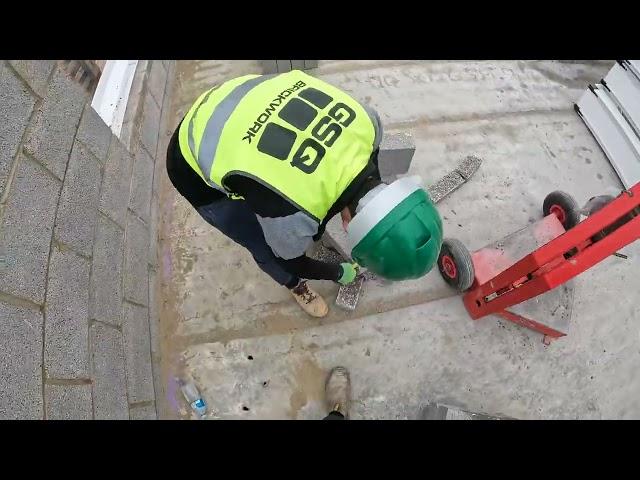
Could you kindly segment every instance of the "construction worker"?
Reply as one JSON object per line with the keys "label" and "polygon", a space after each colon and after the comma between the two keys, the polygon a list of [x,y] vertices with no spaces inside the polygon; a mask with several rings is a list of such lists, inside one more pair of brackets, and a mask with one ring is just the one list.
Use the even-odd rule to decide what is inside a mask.
{"label": "construction worker", "polygon": [[323,298],[306,283],[306,279],[329,280],[345,285],[353,282],[357,274],[357,263],[332,264],[309,258],[304,254],[322,235],[329,219],[340,212],[346,230],[350,221],[349,237],[353,242],[353,258],[360,264],[389,279],[417,278],[431,269],[437,260],[442,238],[442,222],[426,192],[417,185],[403,178],[388,186],[381,182],[377,166],[377,157],[382,131],[379,115],[344,92],[301,71],[293,71],[277,75],[248,75],[227,81],[202,93],[182,120],[168,146],[167,161],[168,175],[178,192],[184,196],[205,220],[225,235],[251,252],[258,266],[278,283],[288,288],[302,309],[313,317],[324,317],[329,309]]}

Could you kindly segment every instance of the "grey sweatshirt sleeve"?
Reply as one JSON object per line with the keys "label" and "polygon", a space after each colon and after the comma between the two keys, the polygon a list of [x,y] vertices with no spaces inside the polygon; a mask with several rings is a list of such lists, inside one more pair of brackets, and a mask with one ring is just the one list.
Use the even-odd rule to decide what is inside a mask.
{"label": "grey sweatshirt sleeve", "polygon": [[319,224],[303,212],[297,212],[288,216],[271,218],[272,217],[262,217],[256,214],[257,219],[261,226],[267,243],[277,257],[287,260],[293,259],[302,256],[313,243],[313,236],[318,232]]}

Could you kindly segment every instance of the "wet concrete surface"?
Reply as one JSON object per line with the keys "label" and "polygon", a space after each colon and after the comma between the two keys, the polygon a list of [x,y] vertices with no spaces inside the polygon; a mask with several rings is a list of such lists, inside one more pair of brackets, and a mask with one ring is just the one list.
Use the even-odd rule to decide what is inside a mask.
{"label": "wet concrete surface", "polygon": [[[623,249],[630,259],[611,258],[577,278],[570,335],[545,347],[540,335],[491,316],[474,322],[466,314],[459,296],[449,289],[435,270],[419,280],[395,283],[378,280],[368,281],[354,313],[332,307],[329,316],[321,320],[307,318],[290,296],[254,265],[251,255],[205,223],[164,178],[161,201],[163,381],[169,385],[173,375],[193,376],[212,410],[209,418],[322,418],[324,377],[330,368],[341,363],[351,370],[354,398],[352,418],[418,418],[421,408],[429,402],[444,403],[471,411],[518,418],[640,418],[640,335],[637,299],[640,283],[637,276],[639,244]],[[417,147],[409,174],[420,174],[427,187],[472,154],[484,161],[473,178],[437,205],[444,222],[445,236],[458,238],[472,250],[492,242],[540,218],[543,198],[554,189],[566,190],[582,203],[592,196],[621,189],[621,184],[593,137],[573,110],[573,103],[589,85],[603,77],[614,62],[566,62],[322,61],[313,74],[344,89],[379,111],[386,131],[410,131]],[[202,91],[214,84],[246,73],[259,73],[258,61],[178,61],[174,126]],[[183,404],[169,397],[159,412],[164,418],[188,417]],[[331,281],[311,283],[332,304],[338,289]]]}

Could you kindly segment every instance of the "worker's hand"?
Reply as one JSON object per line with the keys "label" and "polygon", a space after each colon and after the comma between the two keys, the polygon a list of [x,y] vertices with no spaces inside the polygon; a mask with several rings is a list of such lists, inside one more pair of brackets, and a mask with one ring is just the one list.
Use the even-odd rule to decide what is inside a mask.
{"label": "worker's hand", "polygon": [[349,223],[352,219],[351,214],[348,208],[349,207],[345,207],[340,213],[342,221],[343,228],[346,233],[347,231],[348,225]]}
{"label": "worker's hand", "polygon": [[359,267],[357,263],[348,263],[344,262],[346,263],[341,263],[342,273],[338,281],[341,285],[347,285],[353,282],[357,276]]}

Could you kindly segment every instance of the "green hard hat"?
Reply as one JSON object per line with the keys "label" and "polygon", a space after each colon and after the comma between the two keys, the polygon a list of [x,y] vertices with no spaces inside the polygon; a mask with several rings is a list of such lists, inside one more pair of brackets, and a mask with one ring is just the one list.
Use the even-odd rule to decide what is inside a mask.
{"label": "green hard hat", "polygon": [[385,187],[363,206],[351,221],[348,228],[348,237],[352,257],[357,263],[384,278],[391,280],[399,280],[416,279],[426,274],[436,265],[443,238],[442,220],[426,191],[412,178],[402,178]]}

